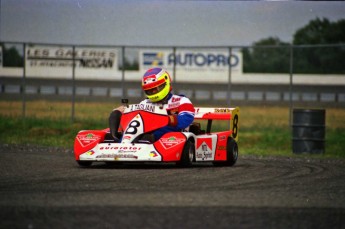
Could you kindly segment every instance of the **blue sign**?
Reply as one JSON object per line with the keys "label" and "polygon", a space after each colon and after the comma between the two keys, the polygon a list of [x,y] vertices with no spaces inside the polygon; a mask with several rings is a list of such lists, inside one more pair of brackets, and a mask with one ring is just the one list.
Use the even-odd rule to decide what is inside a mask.
{"label": "blue sign", "polygon": [[162,66],[163,64],[163,53],[161,52],[152,52],[148,53],[144,53],[143,56],[143,63],[144,65],[157,66]]}

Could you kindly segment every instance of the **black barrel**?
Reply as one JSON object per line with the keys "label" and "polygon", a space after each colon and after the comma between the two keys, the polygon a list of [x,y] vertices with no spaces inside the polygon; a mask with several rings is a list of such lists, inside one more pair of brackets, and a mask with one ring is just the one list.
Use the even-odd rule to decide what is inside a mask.
{"label": "black barrel", "polygon": [[292,145],[293,153],[312,153],[319,154],[325,152],[325,113],[326,113],[324,109],[293,109],[293,122],[292,126],[293,128],[293,132]]}

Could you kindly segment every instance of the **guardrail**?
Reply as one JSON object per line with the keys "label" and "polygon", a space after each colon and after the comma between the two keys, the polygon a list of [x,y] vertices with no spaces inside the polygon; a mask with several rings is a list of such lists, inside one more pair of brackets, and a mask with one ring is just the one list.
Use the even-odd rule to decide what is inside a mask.
{"label": "guardrail", "polygon": [[[76,98],[81,98],[88,100],[96,100],[107,99],[120,101],[124,94],[133,101],[140,101],[144,96],[140,86],[140,82],[125,82],[125,86],[120,82],[80,81],[73,87],[69,80],[43,80],[35,79],[27,80],[24,88],[20,79],[6,78],[2,78],[0,86],[1,97],[6,98],[6,97],[19,98],[24,94],[28,99],[44,97],[46,99],[51,99],[70,100],[74,89]],[[275,105],[290,102],[290,90],[289,85],[263,85],[233,84],[229,95],[231,102],[246,104],[261,104],[265,103]],[[299,85],[294,85],[292,92],[292,100],[295,104],[302,103],[316,106],[319,104],[336,107],[345,107],[345,86]],[[227,103],[227,85],[221,84],[202,84],[180,83],[174,83],[174,88],[176,93],[185,95],[195,102],[201,104],[210,103],[218,105],[223,105]]]}

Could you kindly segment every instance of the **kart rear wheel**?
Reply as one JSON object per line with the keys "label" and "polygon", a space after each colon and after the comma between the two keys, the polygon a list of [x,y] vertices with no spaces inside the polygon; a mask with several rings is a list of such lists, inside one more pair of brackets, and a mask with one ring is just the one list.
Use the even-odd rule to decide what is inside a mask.
{"label": "kart rear wheel", "polygon": [[181,167],[189,167],[191,166],[193,161],[194,161],[195,153],[195,147],[194,142],[190,139],[188,139],[183,149],[180,161],[177,162],[177,165]]}
{"label": "kart rear wheel", "polygon": [[92,165],[92,161],[83,161],[77,160],[78,165],[81,167],[88,167]]}
{"label": "kart rear wheel", "polygon": [[237,143],[233,138],[229,137],[227,141],[227,157],[226,161],[217,162],[213,162],[214,165],[219,166],[233,166],[236,162],[238,158],[238,147]]}

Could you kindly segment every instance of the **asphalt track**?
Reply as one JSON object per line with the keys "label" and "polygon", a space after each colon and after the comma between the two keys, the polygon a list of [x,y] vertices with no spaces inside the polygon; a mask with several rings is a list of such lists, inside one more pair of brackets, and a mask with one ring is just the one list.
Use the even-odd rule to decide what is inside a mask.
{"label": "asphalt track", "polygon": [[123,165],[109,166],[99,163],[90,168],[79,168],[73,158],[72,150],[49,147],[19,146],[1,144],[0,149],[0,228],[170,228],[345,228],[345,160],[296,158],[278,158],[274,157],[264,158],[241,156],[234,167],[215,167],[211,164],[197,164],[191,168],[177,168],[171,164]]}

